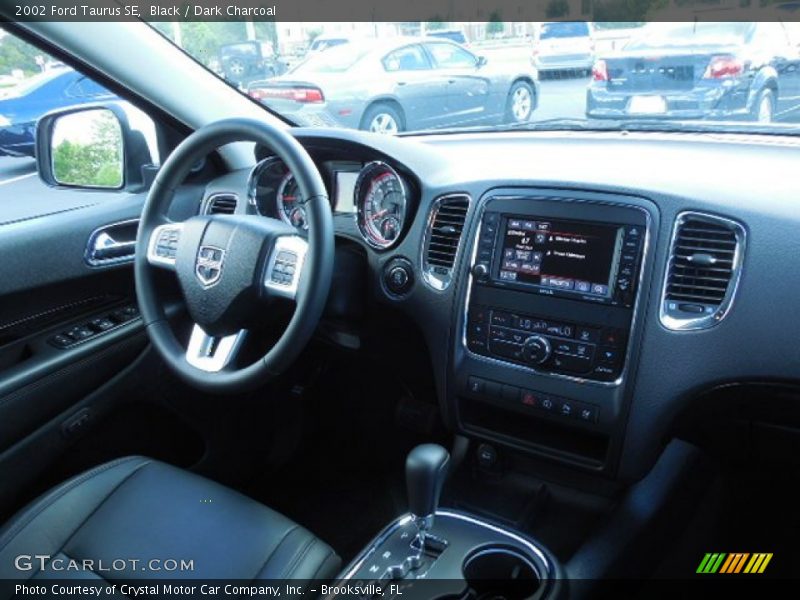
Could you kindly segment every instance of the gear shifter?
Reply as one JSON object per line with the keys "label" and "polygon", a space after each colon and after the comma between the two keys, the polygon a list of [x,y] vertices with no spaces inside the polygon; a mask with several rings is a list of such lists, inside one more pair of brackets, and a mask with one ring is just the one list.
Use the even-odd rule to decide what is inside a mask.
{"label": "gear shifter", "polygon": [[416,548],[419,552],[415,563],[421,562],[421,556],[425,549],[426,535],[432,528],[442,489],[447,475],[450,457],[448,452],[441,446],[434,444],[424,444],[414,448],[409,454],[406,461],[406,480],[409,503],[409,508],[417,528],[417,535],[415,541]]}
{"label": "gear shifter", "polygon": [[429,529],[432,524],[448,469],[450,456],[444,448],[435,444],[424,444],[416,447],[409,453],[406,462],[406,480],[410,511],[417,521],[426,521],[425,529]]}
{"label": "gear shifter", "polygon": [[406,479],[409,507],[417,533],[411,545],[412,553],[401,562],[388,568],[387,577],[394,580],[404,579],[408,573],[422,567],[428,533],[432,528],[442,489],[448,471],[450,456],[444,448],[435,444],[425,444],[415,447],[409,454],[406,461]]}

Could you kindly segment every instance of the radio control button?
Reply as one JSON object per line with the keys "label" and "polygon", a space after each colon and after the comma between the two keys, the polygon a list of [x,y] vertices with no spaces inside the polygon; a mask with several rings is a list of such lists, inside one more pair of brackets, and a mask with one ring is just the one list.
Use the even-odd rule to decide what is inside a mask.
{"label": "radio control button", "polygon": [[491,324],[497,326],[508,327],[512,326],[512,316],[508,313],[497,311],[492,311]]}
{"label": "radio control button", "polygon": [[598,358],[600,362],[613,364],[618,362],[620,354],[619,350],[614,348],[605,348],[601,348],[598,354]]}
{"label": "radio control button", "polygon": [[490,349],[492,353],[502,357],[514,360],[522,360],[522,347],[519,345],[507,342],[492,340]]}
{"label": "radio control button", "polygon": [[571,355],[555,354],[552,365],[558,370],[579,373],[583,373],[589,370],[592,366],[591,361],[587,356],[587,358]]}
{"label": "radio control button", "polygon": [[534,364],[540,364],[546,361],[551,356],[551,346],[549,341],[545,337],[536,335],[527,338],[522,347],[522,357],[526,362]]}
{"label": "radio control button", "polygon": [[475,353],[480,354],[487,354],[487,342],[483,339],[475,338],[471,338],[467,340],[467,346],[469,350]]}

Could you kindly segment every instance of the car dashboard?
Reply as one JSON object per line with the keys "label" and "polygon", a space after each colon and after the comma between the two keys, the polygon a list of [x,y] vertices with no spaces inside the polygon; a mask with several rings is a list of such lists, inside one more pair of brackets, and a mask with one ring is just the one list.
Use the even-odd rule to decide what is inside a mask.
{"label": "car dashboard", "polygon": [[[500,444],[565,467],[625,481],[639,479],[654,463],[677,416],[703,391],[744,382],[793,379],[800,364],[796,341],[798,325],[789,312],[800,291],[800,276],[789,260],[798,254],[798,182],[789,176],[800,155],[800,145],[790,138],[663,133],[589,132],[447,134],[391,137],[346,130],[298,129],[293,133],[317,164],[328,189],[338,243],[358,246],[366,257],[369,299],[405,313],[423,333],[433,370],[440,411],[449,428],[474,439]],[[303,232],[306,226],[300,193],[289,170],[265,148],[256,148],[256,167],[231,173],[208,183],[199,211],[245,213],[283,219]]]}

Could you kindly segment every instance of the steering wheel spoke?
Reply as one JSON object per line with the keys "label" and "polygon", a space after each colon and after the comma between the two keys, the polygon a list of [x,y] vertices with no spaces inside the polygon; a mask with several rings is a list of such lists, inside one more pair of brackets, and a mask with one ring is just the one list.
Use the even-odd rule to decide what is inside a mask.
{"label": "steering wheel spoke", "polygon": [[168,223],[156,227],[151,234],[147,247],[147,261],[151,265],[175,271],[177,250],[181,234],[183,227],[183,223]]}
{"label": "steering wheel spoke", "polygon": [[189,342],[186,354],[186,361],[195,368],[207,372],[219,372],[234,361],[246,337],[247,330],[240,330],[237,334],[221,337],[210,336],[198,325],[194,325]]}
{"label": "steering wheel spoke", "polygon": [[269,295],[286,298],[293,300],[296,298],[300,280],[308,249],[308,242],[299,235],[283,235],[276,238],[273,245],[268,260],[264,280],[264,285]]}

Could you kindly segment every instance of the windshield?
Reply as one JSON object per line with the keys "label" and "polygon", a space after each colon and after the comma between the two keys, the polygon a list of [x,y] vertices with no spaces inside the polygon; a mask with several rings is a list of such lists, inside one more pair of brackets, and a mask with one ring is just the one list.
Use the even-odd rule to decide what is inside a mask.
{"label": "windshield", "polygon": [[[547,130],[665,130],[800,133],[800,33],[796,24],[779,22],[588,22],[584,21],[510,22],[494,20],[483,22],[274,22],[178,22],[150,24],[244,95],[295,125],[354,128],[390,135],[435,131],[532,129]],[[272,50],[256,54],[258,47]]]}

